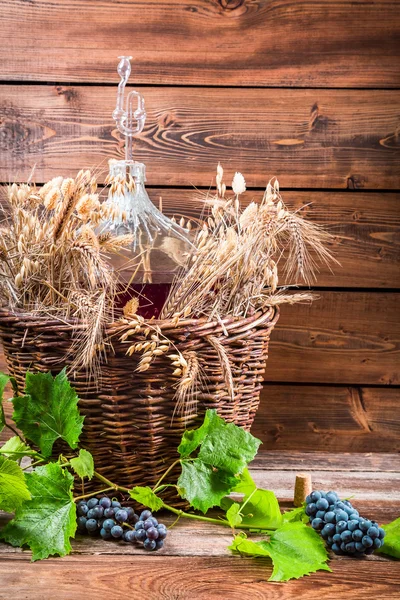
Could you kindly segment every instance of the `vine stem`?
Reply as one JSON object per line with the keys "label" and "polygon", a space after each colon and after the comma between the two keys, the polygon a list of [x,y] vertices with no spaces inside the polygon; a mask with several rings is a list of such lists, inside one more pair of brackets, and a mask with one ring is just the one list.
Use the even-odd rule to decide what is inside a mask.
{"label": "vine stem", "polygon": [[154,486],[152,490],[154,492],[157,490],[160,484],[165,478],[173,469],[177,464],[181,462],[181,459],[178,459],[174,462],[173,462],[171,466],[167,469]]}
{"label": "vine stem", "polygon": [[115,486],[106,488],[85,494],[75,497],[73,498],[74,502],[76,502],[83,499],[88,498],[92,496],[110,491],[115,490]]}
{"label": "vine stem", "polygon": [[[216,519],[199,515],[188,513],[184,511],[175,508],[171,506],[164,503],[163,507],[177,515],[181,517],[192,519],[196,519],[198,520],[229,527],[231,528],[231,526],[227,520],[221,519]],[[241,524],[239,528],[242,529],[253,530],[255,529],[254,525],[245,525]],[[273,531],[277,528],[268,528],[269,529],[259,531]]]}
{"label": "vine stem", "polygon": [[116,484],[115,484],[100,474],[98,472],[94,471],[94,476],[112,489],[116,491],[124,492],[126,493],[130,493],[130,489],[126,487],[120,486]]}
{"label": "vine stem", "polygon": [[13,426],[6,422],[5,425],[8,428],[18,437],[21,439],[23,439],[16,429]]}

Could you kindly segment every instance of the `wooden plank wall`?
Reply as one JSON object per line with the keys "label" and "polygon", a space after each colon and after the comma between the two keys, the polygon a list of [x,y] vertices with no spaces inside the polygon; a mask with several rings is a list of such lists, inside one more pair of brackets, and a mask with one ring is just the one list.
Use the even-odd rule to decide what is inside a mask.
{"label": "wooden plank wall", "polygon": [[273,335],[261,406],[253,431],[263,439],[265,449],[400,452],[399,360],[400,356],[399,290],[400,164],[400,0],[343,1],[263,0],[123,0],[57,0],[3,0],[0,6],[0,182],[27,178],[33,165],[38,183],[58,174],[70,175],[83,166],[95,166],[105,175],[108,158],[122,156],[122,148],[111,115],[115,103],[117,55],[134,54],[132,82],[145,96],[148,116],[145,128],[136,144],[136,157],[147,164],[149,194],[156,200],[161,195],[167,213],[196,215],[201,207],[192,186],[204,191],[212,184],[216,163],[221,161],[229,178],[237,170],[244,172],[249,188],[246,201],[261,197],[263,188],[271,176],[277,176],[289,206],[306,205],[309,217],[327,225],[334,235],[333,249],[342,266],[331,272],[323,267],[316,285],[320,298],[313,306],[282,307],[281,320]]}

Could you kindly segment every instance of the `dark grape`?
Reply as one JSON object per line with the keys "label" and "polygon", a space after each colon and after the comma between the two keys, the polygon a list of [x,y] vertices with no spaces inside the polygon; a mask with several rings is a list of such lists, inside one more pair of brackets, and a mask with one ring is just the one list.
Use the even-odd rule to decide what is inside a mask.
{"label": "dark grape", "polygon": [[353,520],[349,520],[347,524],[348,529],[353,532],[354,531],[357,529],[358,529],[359,523],[359,521],[355,519],[351,519]]}
{"label": "dark grape", "polygon": [[360,529],[355,529],[357,530],[353,531],[352,536],[354,541],[358,542],[362,540],[364,534],[363,533]]}
{"label": "dark grape", "polygon": [[99,501],[97,498],[90,498],[87,503],[88,508],[91,509],[98,505]]}
{"label": "dark grape", "polygon": [[316,503],[321,497],[321,493],[318,491],[313,491],[310,495],[310,501],[314,503]]}
{"label": "dark grape", "polygon": [[115,520],[119,522],[120,523],[127,522],[128,518],[128,514],[127,511],[123,509],[119,509],[115,514]]}
{"label": "dark grape", "polygon": [[329,523],[333,523],[336,522],[336,517],[335,512],[331,511],[325,514],[325,522]]}
{"label": "dark grape", "polygon": [[359,523],[359,527],[362,531],[366,533],[371,526],[372,525],[371,521],[363,519],[361,519]]}
{"label": "dark grape", "polygon": [[373,546],[373,540],[367,535],[362,538],[362,544],[367,548]]}
{"label": "dark grape", "polygon": [[132,530],[129,530],[124,533],[124,539],[127,543],[128,542],[132,543],[136,541],[136,532]]}
{"label": "dark grape", "polygon": [[104,539],[106,540],[111,538],[112,537],[110,531],[103,528],[101,528],[100,531],[100,536]]}
{"label": "dark grape", "polygon": [[143,543],[143,547],[147,550],[151,551],[156,549],[156,541],[148,538],[146,538]]}
{"label": "dark grape", "polygon": [[145,521],[146,520],[150,517],[152,516],[152,515],[151,511],[147,510],[142,511],[139,518],[140,518],[141,521]]}
{"label": "dark grape", "polygon": [[347,529],[347,523],[344,521],[339,521],[336,526],[337,533],[341,533]]}
{"label": "dark grape", "polygon": [[104,508],[99,505],[97,505],[88,512],[92,512],[93,516],[93,518],[98,519],[102,518],[104,513]]}
{"label": "dark grape", "polygon": [[346,543],[352,541],[352,532],[348,531],[350,530],[346,530],[342,532],[341,537],[342,541]]}
{"label": "dark grape", "polygon": [[318,510],[326,511],[329,507],[329,503],[325,498],[321,498],[316,502],[316,506]]}
{"label": "dark grape", "polygon": [[86,528],[86,524],[87,520],[86,517],[82,516],[79,516],[77,520],[78,529],[82,532],[83,530],[84,532]]}
{"label": "dark grape", "polygon": [[[129,543],[142,542],[145,550],[157,550],[163,547],[164,541],[167,535],[167,530],[166,526],[153,517],[151,511],[146,509],[138,516],[131,506],[124,507],[117,501],[105,496],[99,499],[92,497],[87,503],[84,499],[77,503],[77,527],[79,532],[95,536],[100,535],[103,540],[121,539]],[[333,540],[330,534],[334,534],[335,526],[331,524],[332,529],[320,518],[321,527],[328,526],[326,531],[328,543],[332,546]],[[134,529],[127,525],[128,521],[133,524]]]}
{"label": "dark grape", "polygon": [[146,532],[144,529],[140,529],[136,531],[136,539],[139,541],[143,541],[145,540],[147,536],[146,537]]}
{"label": "dark grape", "polygon": [[165,525],[163,524],[158,524],[157,528],[159,533],[159,540],[165,539],[167,535],[167,529]]}
{"label": "dark grape", "polygon": [[336,493],[334,492],[328,492],[326,495],[326,499],[329,503],[330,504],[334,504],[338,501],[338,497]]}
{"label": "dark grape", "polygon": [[87,515],[87,514],[89,510],[87,504],[81,504],[83,505],[78,505],[77,510],[77,512],[79,516],[83,516]]}
{"label": "dark grape", "polygon": [[342,521],[346,521],[347,522],[349,518],[347,513],[344,510],[340,509],[336,511],[336,522]]}
{"label": "dark grape", "polygon": [[318,518],[324,520],[326,512],[324,510],[320,510],[316,512],[315,518]]}
{"label": "dark grape", "polygon": [[356,550],[355,545],[355,541],[354,543],[353,541],[346,544],[346,552],[347,552],[351,554],[355,553]]}
{"label": "dark grape", "polygon": [[86,529],[90,532],[96,531],[98,527],[97,521],[94,519],[88,519],[86,522]]}
{"label": "dark grape", "polygon": [[111,528],[117,523],[112,519],[105,519],[103,522],[102,527],[107,530],[111,530]]}
{"label": "dark grape", "polygon": [[[349,500],[341,501],[334,492],[314,491],[306,499],[306,513],[309,517],[311,525],[315,530],[319,531],[329,548],[337,554],[345,554],[360,557],[371,554],[375,549],[379,549],[383,543],[384,531],[376,522],[359,516],[359,512],[354,508]],[[163,534],[160,534],[159,540],[163,539]]]}
{"label": "dark grape", "polygon": [[146,533],[147,534],[147,538],[153,540],[157,540],[159,536],[159,532],[157,528],[153,526],[148,529]]}
{"label": "dark grape", "polygon": [[114,525],[111,529],[111,536],[118,539],[119,538],[121,538],[123,534],[123,529],[122,527],[118,525]]}
{"label": "dark grape", "polygon": [[110,508],[111,506],[111,501],[107,496],[103,497],[99,500],[99,504],[103,509]]}
{"label": "dark grape", "polygon": [[313,529],[318,530],[322,530],[322,529],[324,526],[324,521],[320,518],[316,518],[312,520],[311,525]]}
{"label": "dark grape", "polygon": [[363,552],[365,551],[365,547],[363,545],[360,541],[358,541],[355,543],[356,549],[359,552]]}
{"label": "dark grape", "polygon": [[144,529],[147,530],[152,527],[154,527],[153,521],[149,518],[143,522],[144,524]]}
{"label": "dark grape", "polygon": [[373,526],[372,526],[368,529],[367,534],[371,539],[374,539],[379,537],[379,530],[377,527]]}
{"label": "dark grape", "polygon": [[89,519],[93,519],[98,518],[94,515],[97,514],[94,512],[94,508],[92,508],[88,510],[86,517]]}

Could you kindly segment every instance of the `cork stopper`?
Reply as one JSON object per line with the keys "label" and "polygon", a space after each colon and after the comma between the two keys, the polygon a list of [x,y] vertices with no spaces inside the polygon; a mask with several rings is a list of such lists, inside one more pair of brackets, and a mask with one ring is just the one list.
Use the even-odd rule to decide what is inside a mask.
{"label": "cork stopper", "polygon": [[300,473],[296,475],[294,494],[294,506],[299,507],[305,502],[306,496],[312,492],[312,482],[310,473]]}

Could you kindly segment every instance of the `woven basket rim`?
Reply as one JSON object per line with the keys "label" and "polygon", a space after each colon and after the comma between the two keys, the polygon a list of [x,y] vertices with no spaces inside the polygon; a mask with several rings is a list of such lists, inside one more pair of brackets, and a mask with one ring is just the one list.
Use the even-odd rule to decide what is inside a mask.
{"label": "woven basket rim", "polygon": [[[226,331],[235,330],[235,333],[260,325],[267,320],[272,327],[279,318],[279,307],[275,305],[267,307],[265,311],[258,310],[254,315],[246,317],[237,317],[231,316],[211,321],[206,317],[176,320],[171,318],[167,319],[155,319],[147,321],[143,321],[142,327],[145,328],[150,321],[152,326],[156,326],[162,330],[176,330],[184,327],[187,332],[194,331],[200,334],[202,330],[215,330]],[[0,321],[17,324],[20,322],[25,326],[35,326],[40,325],[50,327],[57,327],[59,330],[83,327],[85,326],[81,320],[74,318],[69,318],[42,316],[34,313],[16,309],[9,309],[4,307],[0,307]],[[121,334],[132,326],[132,321],[117,320],[108,324],[106,328],[108,335],[116,335]]]}

